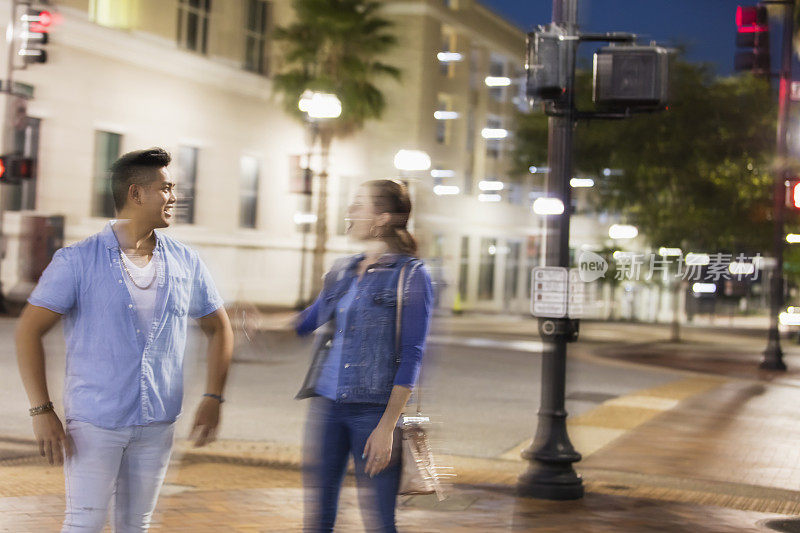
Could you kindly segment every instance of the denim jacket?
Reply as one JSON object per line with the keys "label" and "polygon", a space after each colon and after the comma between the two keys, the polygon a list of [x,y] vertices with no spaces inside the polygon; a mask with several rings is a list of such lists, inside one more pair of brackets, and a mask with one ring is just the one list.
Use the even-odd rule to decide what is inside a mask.
{"label": "denim jacket", "polygon": [[[301,314],[296,329],[301,336],[321,328],[315,340],[312,362],[297,399],[315,396],[315,387],[334,335],[342,335],[343,349],[336,395],[337,401],[345,403],[388,403],[393,385],[402,385],[412,389],[417,381],[430,319],[433,298],[430,277],[420,260],[407,255],[397,254],[385,254],[368,267],[358,287],[352,310],[353,316],[347,331],[336,331],[335,310],[340,298],[347,292],[356,274],[356,265],[365,257],[360,254],[338,260],[324,278],[323,289],[315,302]],[[400,349],[396,349],[397,286],[400,273],[405,264]]]}

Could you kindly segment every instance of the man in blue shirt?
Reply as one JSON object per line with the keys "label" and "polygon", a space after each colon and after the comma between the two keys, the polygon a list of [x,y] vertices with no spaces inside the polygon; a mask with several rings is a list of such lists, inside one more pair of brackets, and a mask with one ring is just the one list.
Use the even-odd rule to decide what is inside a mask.
{"label": "man in blue shirt", "polygon": [[[16,337],[19,369],[31,404],[33,428],[41,453],[52,464],[64,464],[66,487],[66,515],[62,531],[101,532],[106,521],[108,506],[113,494],[115,532],[147,531],[166,472],[173,441],[175,420],[181,414],[183,361],[187,331],[187,317],[196,318],[209,339],[207,389],[195,415],[192,432],[199,447],[213,440],[218,426],[224,386],[232,355],[233,335],[223,303],[206,268],[195,251],[158,230],[170,225],[175,204],[174,184],[167,169],[171,159],[165,150],[156,148],[124,154],[112,167],[111,187],[119,219],[108,224],[101,232],[57,252],[31,295],[19,321]],[[64,399],[66,431],[51,402],[46,381],[43,337],[62,317],[67,348]]]}

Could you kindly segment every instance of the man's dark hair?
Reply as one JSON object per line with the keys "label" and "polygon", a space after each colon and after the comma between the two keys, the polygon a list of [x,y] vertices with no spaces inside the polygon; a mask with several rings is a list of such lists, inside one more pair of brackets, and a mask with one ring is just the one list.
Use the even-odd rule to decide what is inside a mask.
{"label": "man's dark hair", "polygon": [[121,211],[125,205],[130,185],[134,184],[145,186],[154,180],[156,176],[154,171],[170,165],[171,155],[162,148],[155,147],[147,149],[127,152],[111,165],[111,189],[116,210]]}

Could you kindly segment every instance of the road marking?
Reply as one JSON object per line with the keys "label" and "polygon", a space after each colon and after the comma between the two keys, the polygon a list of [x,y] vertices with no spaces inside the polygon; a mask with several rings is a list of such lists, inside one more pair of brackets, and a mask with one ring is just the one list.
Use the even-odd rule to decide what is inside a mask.
{"label": "road marking", "polygon": [[530,352],[542,352],[545,344],[540,341],[514,340],[502,340],[474,337],[461,337],[445,335],[428,335],[427,340],[428,344],[444,344],[452,346],[457,346],[479,348],[493,348],[513,351]]}
{"label": "road marking", "polygon": [[[574,448],[585,458],[603,448],[621,436],[662,413],[675,407],[683,400],[721,385],[730,380],[713,376],[704,376],[678,380],[656,387],[635,391],[630,394],[607,400],[594,409],[573,418],[568,418],[567,423],[569,435]],[[531,444],[531,440],[526,440],[502,454],[498,458],[508,460],[521,460],[520,453]]]}

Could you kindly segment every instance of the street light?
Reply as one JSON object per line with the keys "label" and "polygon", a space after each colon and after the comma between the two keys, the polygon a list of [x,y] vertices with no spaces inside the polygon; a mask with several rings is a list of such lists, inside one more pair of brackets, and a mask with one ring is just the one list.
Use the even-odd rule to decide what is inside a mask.
{"label": "street light", "polygon": [[428,170],[431,165],[431,160],[429,156],[426,152],[419,150],[414,150],[402,149],[398,151],[394,157],[394,164],[395,168],[401,171],[419,171]]}
{"label": "street light", "polygon": [[535,200],[532,207],[535,214],[542,215],[561,215],[564,211],[564,204],[560,199],[556,198],[540,197]]}
{"label": "street light", "polygon": [[638,230],[635,226],[629,225],[617,224],[613,224],[609,229],[609,238],[614,239],[631,239],[635,238],[638,234]]}
{"label": "street light", "polygon": [[[327,204],[327,144],[323,139],[322,146],[322,161],[319,176],[317,214],[311,214],[311,205],[310,190],[305,194],[301,212],[294,215],[294,221],[302,229],[302,246],[301,244],[298,296],[296,307],[301,310],[306,303],[305,296],[305,272],[307,245],[307,239],[310,225],[316,223],[316,239],[313,269],[319,272],[322,268],[326,246],[327,232],[326,220]],[[342,103],[335,94],[316,91],[306,90],[302,94],[298,102],[298,109],[305,113],[308,130],[308,149],[305,172],[313,181],[313,172],[311,168],[311,161],[316,142],[320,135],[320,124],[328,120],[338,118],[342,112]],[[317,277],[313,270],[312,277]]]}
{"label": "street light", "polygon": [[341,102],[336,95],[332,94],[307,90],[302,94],[297,106],[302,112],[306,113],[309,119],[324,119],[337,118],[341,115],[342,109]]}

